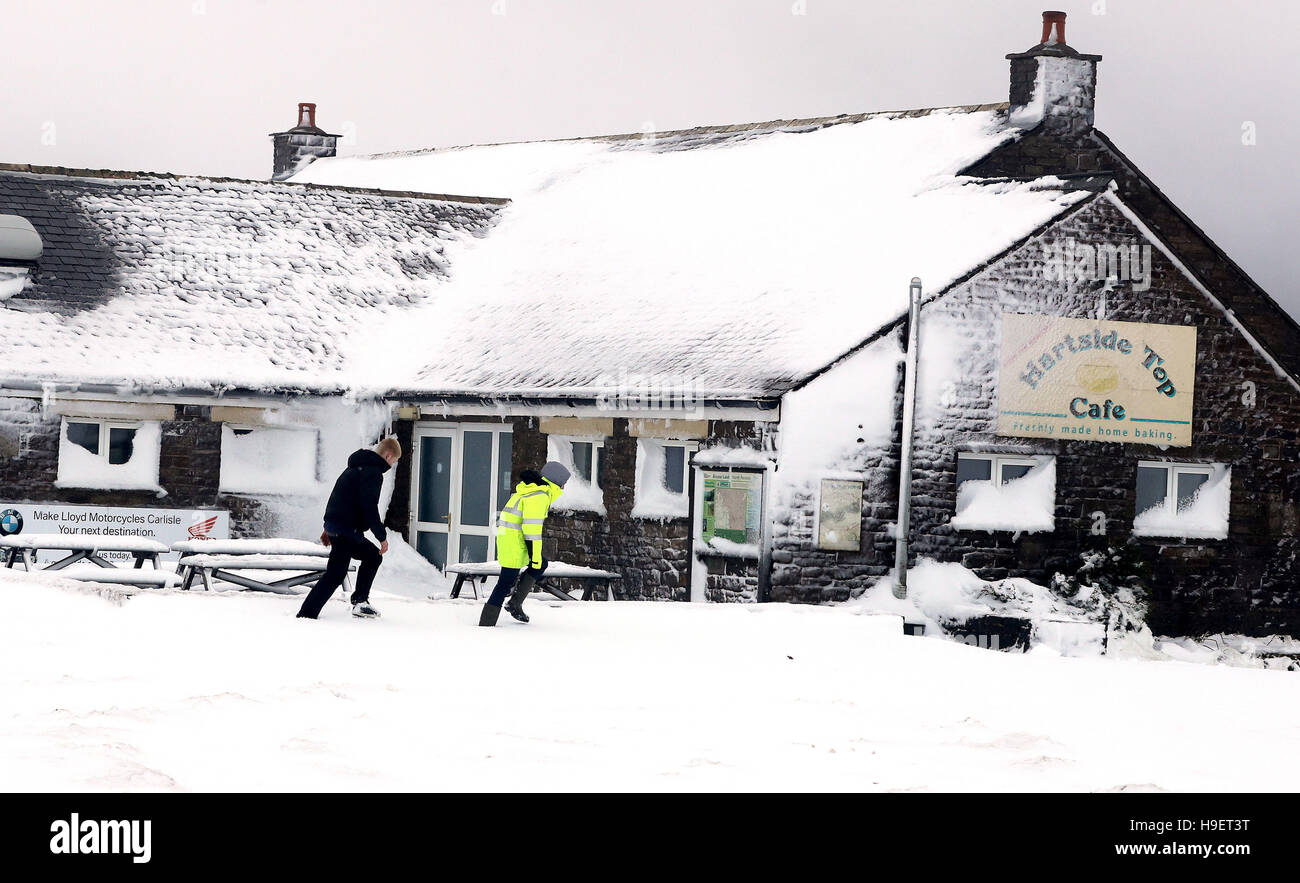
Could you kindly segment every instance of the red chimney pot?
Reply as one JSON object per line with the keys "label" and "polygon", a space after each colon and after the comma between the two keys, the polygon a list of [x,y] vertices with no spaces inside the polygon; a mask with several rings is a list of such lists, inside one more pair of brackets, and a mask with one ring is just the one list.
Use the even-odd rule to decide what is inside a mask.
{"label": "red chimney pot", "polygon": [[315,120],[316,104],[308,102],[300,102],[298,105],[298,127],[315,127]]}
{"label": "red chimney pot", "polygon": [[[1046,11],[1042,12],[1043,20],[1043,29],[1040,44],[1054,43],[1064,45],[1066,44],[1065,34],[1066,12],[1060,11]],[[1053,26],[1057,29],[1055,39],[1051,39]]]}

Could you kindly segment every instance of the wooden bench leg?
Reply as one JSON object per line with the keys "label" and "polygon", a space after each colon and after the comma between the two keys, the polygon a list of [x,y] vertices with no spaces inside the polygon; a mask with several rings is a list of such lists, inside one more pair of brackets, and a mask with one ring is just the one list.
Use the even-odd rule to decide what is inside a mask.
{"label": "wooden bench leg", "polygon": [[[456,599],[460,596],[461,589],[466,578],[466,574],[458,573],[450,596],[452,599]],[[475,590],[476,599],[477,597],[477,591]]]}

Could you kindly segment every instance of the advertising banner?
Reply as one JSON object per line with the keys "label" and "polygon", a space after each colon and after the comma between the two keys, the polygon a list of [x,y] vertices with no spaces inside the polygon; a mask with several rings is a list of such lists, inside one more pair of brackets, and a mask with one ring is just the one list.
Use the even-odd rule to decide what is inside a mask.
{"label": "advertising banner", "polygon": [[1192,439],[1192,414],[1196,358],[1196,327],[1066,318],[1040,315],[1003,314],[998,402],[997,435],[1176,446],[1190,446]]}
{"label": "advertising banner", "polygon": [[[155,540],[169,546],[179,541],[199,538],[230,539],[229,511],[94,506],[57,504],[0,502],[0,536],[44,534],[93,535],[111,539],[126,538]],[[133,557],[127,552],[103,552],[102,558],[130,563]],[[66,553],[43,551],[38,554],[38,560],[52,559]],[[179,557],[174,554],[167,559]]]}

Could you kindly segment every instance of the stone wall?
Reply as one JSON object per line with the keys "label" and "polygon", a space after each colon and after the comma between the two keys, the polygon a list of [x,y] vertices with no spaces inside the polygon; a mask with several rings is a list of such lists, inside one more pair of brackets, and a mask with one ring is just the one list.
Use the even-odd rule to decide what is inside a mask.
{"label": "stone wall", "polygon": [[[1156,632],[1182,634],[1221,631],[1253,633],[1300,632],[1300,576],[1297,502],[1300,498],[1300,396],[1169,260],[1153,249],[1151,287],[1142,292],[1125,283],[1103,295],[1106,319],[1197,327],[1197,366],[1192,447],[1163,449],[1148,445],[999,437],[995,435],[1000,318],[1002,311],[1095,318],[1103,298],[1101,282],[1049,282],[1045,267],[1050,248],[1061,242],[1141,242],[1141,232],[1107,201],[1097,199],[923,309],[921,355],[951,362],[943,388],[919,398],[913,482],[912,555],[962,563],[988,580],[1017,575],[1045,584],[1055,572],[1074,572],[1082,551],[1128,540],[1135,512],[1136,462],[1141,458],[1229,464],[1232,468],[1229,537],[1223,541],[1136,540],[1155,587],[1151,623]],[[859,554],[817,552],[812,534],[813,498],[805,497],[780,514],[774,563],[775,600],[820,601],[845,597],[891,568],[893,539],[885,525],[896,516],[897,444],[887,450],[863,451],[858,466],[865,474],[863,548]],[[956,508],[956,452],[979,448],[1055,455],[1057,472],[1055,528],[1051,533],[1027,534],[954,530],[948,523]],[[1104,513],[1105,535],[1094,535],[1095,512]],[[937,354],[926,349],[926,340],[942,341]]]}
{"label": "stone wall", "polygon": [[157,508],[211,508],[230,509],[232,536],[263,536],[276,534],[274,522],[264,505],[254,497],[219,494],[221,423],[211,421],[208,406],[177,406],[175,419],[162,421],[159,460],[159,484],[168,493],[160,498],[155,492],[56,487],[61,420],[58,414],[43,411],[40,399],[0,396],[0,497],[7,500],[88,505]]}
{"label": "stone wall", "polygon": [[[628,419],[614,419],[614,435],[604,440],[604,477],[603,498],[607,514],[554,512],[548,517],[543,540],[543,553],[549,558],[618,572],[624,578],[612,585],[616,598],[643,600],[688,600],[690,591],[688,561],[689,519],[636,519],[630,515],[635,501],[636,438],[629,435]],[[539,468],[547,460],[547,441],[537,418],[515,418],[513,433],[514,479],[525,468]]]}
{"label": "stone wall", "polygon": [[963,170],[963,174],[985,177],[1004,176],[1033,177],[1057,174],[1102,174],[1112,178],[1124,203],[1134,210],[1221,302],[1228,306],[1282,363],[1294,372],[1300,372],[1300,324],[1266,294],[1185,215],[1101,133],[1094,130],[1073,136],[1040,128],[997,150]]}

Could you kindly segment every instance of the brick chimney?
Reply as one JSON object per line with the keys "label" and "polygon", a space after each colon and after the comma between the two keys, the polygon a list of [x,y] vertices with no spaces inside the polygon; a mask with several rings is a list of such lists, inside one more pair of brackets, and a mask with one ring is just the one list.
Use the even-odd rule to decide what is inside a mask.
{"label": "brick chimney", "polygon": [[1097,65],[1102,56],[1081,54],[1068,45],[1065,38],[1066,12],[1044,10],[1040,42],[1026,51],[1007,55],[1010,65],[1010,120],[1013,125],[1028,129],[1041,125],[1046,131],[1068,135],[1082,135],[1093,127]]}
{"label": "brick chimney", "polygon": [[273,141],[273,181],[285,180],[318,158],[335,156],[339,136],[327,133],[315,125],[316,103],[301,102],[298,106],[298,124],[290,130],[271,134]]}

